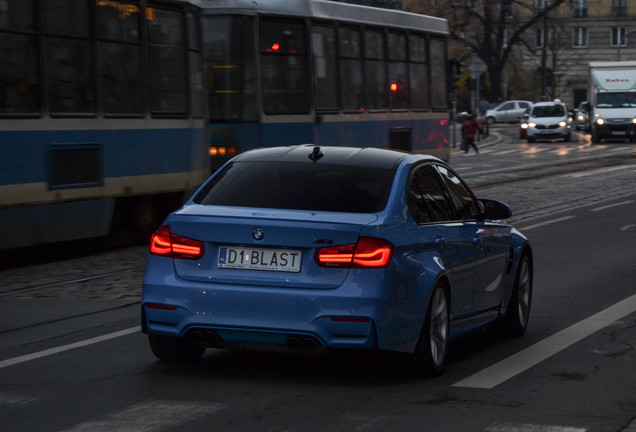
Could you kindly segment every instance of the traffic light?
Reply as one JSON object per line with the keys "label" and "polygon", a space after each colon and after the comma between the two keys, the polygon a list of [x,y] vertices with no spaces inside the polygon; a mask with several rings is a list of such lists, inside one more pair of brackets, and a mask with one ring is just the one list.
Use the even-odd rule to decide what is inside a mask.
{"label": "traffic light", "polygon": [[449,90],[453,91],[458,89],[458,82],[460,78],[463,73],[463,64],[458,60],[453,58],[449,60],[448,65],[448,76]]}

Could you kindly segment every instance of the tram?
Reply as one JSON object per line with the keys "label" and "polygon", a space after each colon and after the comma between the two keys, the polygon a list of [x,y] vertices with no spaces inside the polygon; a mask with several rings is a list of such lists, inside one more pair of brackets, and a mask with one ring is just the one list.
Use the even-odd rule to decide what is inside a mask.
{"label": "tram", "polygon": [[448,23],[444,19],[404,12],[321,0],[63,0],[59,1],[0,0],[0,251],[77,239],[102,237],[124,229],[148,234],[217,168],[238,153],[257,147],[310,143],[326,146],[386,147],[432,154],[448,161],[450,153],[447,66]]}
{"label": "tram", "polygon": [[27,0],[3,0],[0,9],[0,250],[104,236],[116,230],[147,228],[152,231],[168,212],[178,208],[187,193],[202,183],[210,174],[207,144],[205,140],[205,112],[199,14],[197,8],[186,2],[90,0],[45,1]]}
{"label": "tram", "polygon": [[447,89],[447,50],[448,24],[445,19],[404,12],[322,0],[263,0],[256,2],[250,0],[222,1],[196,0],[195,4],[201,7],[204,63],[209,122],[207,133],[213,167],[217,166],[233,155],[251,148],[303,143],[333,146],[359,146],[386,147],[432,154],[446,160],[450,155],[448,94]]}

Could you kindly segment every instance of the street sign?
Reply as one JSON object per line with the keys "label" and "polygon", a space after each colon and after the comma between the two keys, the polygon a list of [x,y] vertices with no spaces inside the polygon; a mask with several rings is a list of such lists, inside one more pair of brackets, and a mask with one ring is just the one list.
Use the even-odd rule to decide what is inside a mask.
{"label": "street sign", "polygon": [[469,67],[473,73],[477,76],[478,76],[485,72],[488,68],[486,64],[478,57],[469,65]]}

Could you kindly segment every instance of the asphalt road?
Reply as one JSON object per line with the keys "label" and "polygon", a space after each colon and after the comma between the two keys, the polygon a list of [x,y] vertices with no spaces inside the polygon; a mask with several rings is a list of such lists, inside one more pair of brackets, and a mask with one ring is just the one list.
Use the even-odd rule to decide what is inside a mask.
{"label": "asphalt road", "polygon": [[501,157],[503,166],[524,166],[523,156],[511,152],[494,157],[496,151],[511,150],[515,143],[501,141],[471,159],[453,161],[479,194],[507,201],[513,209],[512,223],[530,237],[535,250],[535,285],[529,329],[524,338],[509,338],[485,330],[453,342],[451,360],[444,375],[435,379],[420,379],[407,372],[401,356],[348,352],[318,358],[211,350],[196,364],[159,363],[150,353],[145,336],[139,332],[139,298],[145,247],[137,247],[91,255],[83,258],[4,271],[0,273],[0,431],[262,431],[422,431],[529,432],[636,431],[636,216],[635,168],[627,155],[610,163],[607,158],[543,167],[542,174],[525,177],[524,170],[500,180],[502,166],[483,166],[475,162],[482,158],[491,163]]}

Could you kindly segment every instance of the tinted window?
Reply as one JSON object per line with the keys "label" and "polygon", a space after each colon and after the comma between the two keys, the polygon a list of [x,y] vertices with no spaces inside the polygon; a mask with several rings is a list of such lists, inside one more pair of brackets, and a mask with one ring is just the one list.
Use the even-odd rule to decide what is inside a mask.
{"label": "tinted window", "polygon": [[314,60],[314,83],[316,91],[316,110],[337,110],[339,105],[338,99],[337,58],[337,51],[336,32],[335,27],[315,25],[312,30],[312,52]]}
{"label": "tinted window", "polygon": [[302,210],[365,213],[377,212],[385,208],[394,176],[394,170],[374,167],[336,165],[321,163],[293,163],[261,161],[257,162],[236,162],[230,165],[209,183],[195,199],[198,204]]}
{"label": "tinted window", "polygon": [[426,165],[416,170],[411,179],[407,193],[407,203],[416,222],[421,223],[448,221],[453,219],[452,209],[438,175],[430,165]]}
{"label": "tinted window", "polygon": [[306,52],[306,33],[304,23],[298,20],[261,19],[260,26],[261,72],[263,87],[263,107],[266,114],[301,114],[310,112],[310,100],[308,72],[308,62]]}
{"label": "tinted window", "polygon": [[480,212],[479,206],[475,200],[472,194],[468,189],[454,173],[445,167],[441,166],[436,166],[443,180],[449,191],[451,199],[455,208],[455,215],[457,219],[465,220],[468,219],[476,219]]}
{"label": "tinted window", "polygon": [[208,97],[208,107],[210,119],[214,121],[255,121],[258,116],[258,112],[256,96],[256,73],[254,67],[254,36],[252,22],[245,17],[236,17],[214,16],[205,18],[203,30],[205,69]]}
{"label": "tinted window", "polygon": [[152,20],[146,18],[148,38],[148,58],[150,75],[151,95],[151,109],[154,114],[176,115],[186,113],[188,107],[187,102],[188,97],[187,80],[187,55],[185,47],[186,37],[183,15],[178,12],[153,8]]}
{"label": "tinted window", "polygon": [[342,106],[345,111],[358,111],[364,109],[364,94],[362,66],[361,58],[362,54],[362,49],[361,34],[359,30],[345,27],[341,27],[339,43],[340,45],[340,69]]}

